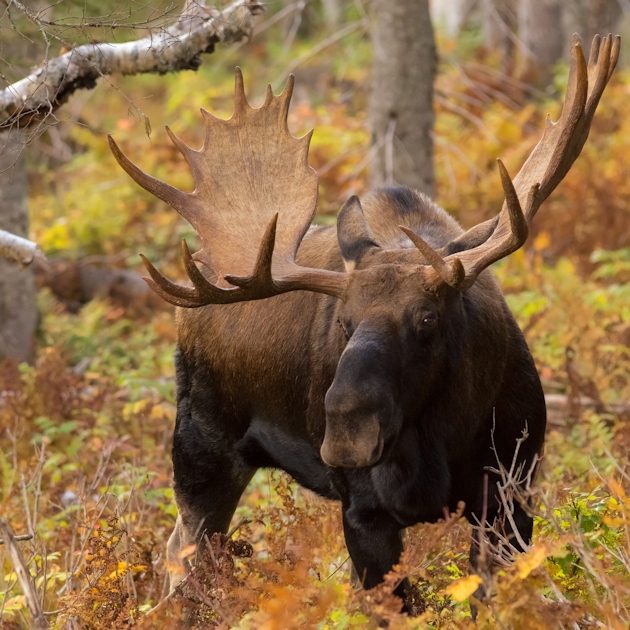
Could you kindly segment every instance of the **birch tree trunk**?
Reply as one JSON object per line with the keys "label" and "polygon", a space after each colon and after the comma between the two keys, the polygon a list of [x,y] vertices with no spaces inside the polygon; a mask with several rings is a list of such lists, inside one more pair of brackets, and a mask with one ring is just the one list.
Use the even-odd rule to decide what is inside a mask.
{"label": "birch tree trunk", "polygon": [[[34,278],[31,267],[22,267],[17,262],[0,257],[0,360],[10,358],[20,362],[32,360],[34,338],[37,316],[36,312]],[[0,133],[0,228],[9,231],[18,236],[28,237],[27,179],[24,161],[24,141],[18,132],[6,132]]]}
{"label": "birch tree trunk", "polygon": [[437,61],[435,41],[429,13],[428,0],[372,0],[373,17],[372,26],[373,60],[371,96],[369,103],[369,117],[373,158],[370,164],[370,179],[373,186],[404,184],[428,194],[433,195],[434,180],[432,132],[434,123],[433,90]]}

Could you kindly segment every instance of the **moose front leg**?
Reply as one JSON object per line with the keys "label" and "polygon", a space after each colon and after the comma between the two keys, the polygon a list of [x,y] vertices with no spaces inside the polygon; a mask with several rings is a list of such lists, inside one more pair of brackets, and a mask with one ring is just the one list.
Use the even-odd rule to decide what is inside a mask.
{"label": "moose front leg", "polygon": [[[343,514],[343,521],[345,540],[353,565],[357,581],[366,589],[370,589],[383,582],[384,577],[400,559],[403,550],[402,531],[399,524],[388,515],[380,510],[363,510],[351,507],[346,509],[344,505]],[[393,592],[404,601],[406,591],[409,587],[409,581],[405,578]]]}
{"label": "moose front leg", "polygon": [[235,452],[228,452],[225,442],[209,440],[206,432],[200,431],[189,418],[178,419],[174,437],[173,452],[174,485],[175,499],[179,514],[175,528],[168,542],[167,551],[171,591],[183,579],[189,567],[180,557],[182,549],[188,545],[201,543],[215,532],[227,533],[233,515],[240,499],[255,471],[243,463]]}

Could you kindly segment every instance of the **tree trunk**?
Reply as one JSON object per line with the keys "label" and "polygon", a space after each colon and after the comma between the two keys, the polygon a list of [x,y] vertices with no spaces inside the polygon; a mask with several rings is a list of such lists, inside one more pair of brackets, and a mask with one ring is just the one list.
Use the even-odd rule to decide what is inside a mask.
{"label": "tree trunk", "polygon": [[500,52],[502,70],[506,71],[514,59],[517,23],[517,0],[480,0],[480,11],[484,44],[487,49]]}
{"label": "tree trunk", "polygon": [[[36,311],[33,272],[31,267],[21,267],[18,263],[0,258],[0,360],[11,359],[18,361],[30,361],[33,357],[33,341],[37,315]],[[28,237],[27,178],[24,157],[24,142],[17,132],[5,132],[0,135],[0,228],[19,236]]]}
{"label": "tree trunk", "polygon": [[542,86],[546,86],[551,79],[554,64],[560,59],[568,55],[569,50],[566,46],[563,25],[563,0],[521,0],[518,8],[519,36],[524,46],[524,51],[527,58],[527,70],[533,73],[537,82]]}
{"label": "tree trunk", "polygon": [[565,57],[568,57],[573,32],[579,34],[587,48],[596,34],[605,35],[616,32],[623,13],[620,0],[573,0],[565,3],[563,8],[564,12],[563,20]]}
{"label": "tree trunk", "polygon": [[371,129],[373,158],[370,165],[370,179],[373,186],[404,184],[432,196],[434,181],[432,132],[434,123],[433,90],[437,61],[433,30],[429,14],[428,0],[372,0],[373,17],[372,32],[373,54],[372,86],[369,107],[369,120]]}
{"label": "tree trunk", "polygon": [[520,0],[518,15],[519,25],[519,35],[525,47],[525,53],[528,58],[528,69],[534,72],[538,81],[544,86],[548,84],[551,78],[554,64],[561,59],[568,61],[570,57],[572,35],[577,32],[581,37],[587,54],[594,35],[598,34],[605,35],[616,32],[623,13],[620,0]]}

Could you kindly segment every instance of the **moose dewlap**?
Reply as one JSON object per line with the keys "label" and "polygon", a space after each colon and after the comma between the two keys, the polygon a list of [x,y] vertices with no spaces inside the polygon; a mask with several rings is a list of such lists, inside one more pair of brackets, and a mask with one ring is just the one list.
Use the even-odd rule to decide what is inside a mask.
{"label": "moose dewlap", "polygon": [[[497,523],[494,533],[518,550],[530,544],[533,522],[525,496],[543,446],[546,418],[543,391],[528,347],[488,267],[522,246],[536,211],[567,173],[586,141],[593,115],[619,56],[619,37],[594,38],[588,63],[576,37],[566,98],[560,122],[548,121],[539,143],[513,181],[499,161],[505,203],[497,217],[464,232],[453,218],[422,194],[402,186],[372,191],[361,199],[351,197],[340,210],[336,227],[311,227],[317,200],[317,175],[308,164],[309,135],[296,140],[286,128],[293,83],[291,76],[280,97],[268,90],[264,106],[254,110],[247,104],[240,69],[236,71],[235,114],[223,121],[202,110],[207,140],[197,152],[168,131],[192,171],[196,190],[186,194],[144,173],[125,157],[110,137],[111,148],[118,162],[137,183],[176,209],[197,231],[203,248],[192,256],[183,242],[184,261],[192,287],[168,281],[146,258],[150,286],[167,301],[178,306],[177,413],[173,450],[174,486],[179,516],[167,549],[170,563],[179,563],[180,549],[214,532],[226,532],[240,497],[258,467],[278,467],[315,493],[341,502],[346,543],[356,572],[366,589],[375,586],[401,557],[403,529],[420,521],[435,521],[464,501],[464,514],[472,524]],[[514,504],[504,501],[501,471],[510,470]],[[476,567],[479,543],[473,542],[470,562]],[[407,584],[403,581],[396,592],[403,597]],[[174,570],[172,584],[183,575]]]}

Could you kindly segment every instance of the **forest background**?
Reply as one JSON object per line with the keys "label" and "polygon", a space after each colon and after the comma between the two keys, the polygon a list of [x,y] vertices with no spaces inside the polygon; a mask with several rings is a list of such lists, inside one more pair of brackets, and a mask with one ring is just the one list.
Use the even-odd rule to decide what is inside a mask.
{"label": "forest background", "polygon": [[[166,593],[165,545],[177,514],[172,500],[170,450],[174,418],[173,352],[176,338],[173,310],[143,287],[138,252],[143,252],[171,278],[183,278],[179,244],[183,237],[195,245],[193,229],[168,207],[140,189],[119,169],[107,147],[108,132],[144,170],[185,190],[192,184],[189,172],[163,130],[166,123],[192,147],[202,144],[199,106],[225,118],[232,112],[234,65],[242,67],[251,104],[262,104],[267,82],[278,92],[291,71],[297,83],[288,125],[295,136],[315,128],[309,160],[320,181],[317,222],[329,223],[348,196],[369,190],[370,181],[407,181],[396,165],[396,129],[379,140],[374,130],[373,41],[378,2],[299,1],[270,3],[252,22],[249,38],[218,44],[196,72],[103,77],[95,88],[76,91],[62,108],[21,130],[3,131],[1,221],[15,212],[24,218],[27,187],[30,227],[21,219],[0,227],[27,235],[39,245],[49,260],[25,269],[0,261],[0,286],[18,286],[18,294],[1,294],[0,433],[0,514],[15,535],[33,536],[18,544],[31,577],[27,588],[8,545],[0,545],[0,628],[78,628],[177,627],[187,609],[199,627],[279,628],[472,627],[469,601],[479,582],[468,574],[469,525],[452,515],[443,522],[409,529],[405,557],[384,586],[366,593],[352,590],[338,507],[296,487],[287,476],[267,470],[258,472],[237,510],[232,537],[213,539],[213,560],[193,588],[157,606]],[[601,100],[586,147],[565,180],[539,212],[527,246],[493,267],[533,352],[548,399],[549,423],[546,450],[534,497],[537,515],[533,549],[486,581],[494,596],[479,608],[478,628],[627,628],[630,620],[630,479],[627,467],[630,436],[630,123],[626,119],[630,80],[623,58]],[[561,13],[562,2],[435,1],[432,13],[438,59],[429,136],[432,159],[423,186],[466,227],[497,214],[503,202],[496,157],[514,174],[539,139],[547,111],[557,120],[568,72],[569,30],[579,22],[587,51],[593,33],[608,27],[625,33],[626,2],[572,2],[572,14]],[[69,43],[133,40],[171,24],[182,10],[180,5],[63,1],[52,6],[6,2],[2,23],[2,79],[8,86]],[[415,619],[400,615],[390,587],[404,573],[414,582]],[[29,306],[29,285],[37,282],[36,309]],[[35,334],[6,333],[16,322]]]}

